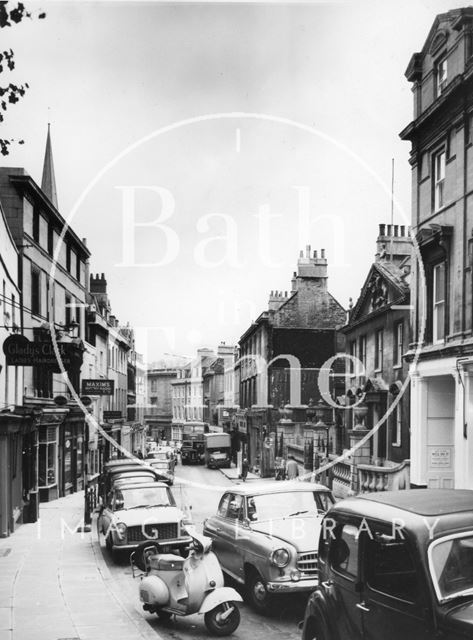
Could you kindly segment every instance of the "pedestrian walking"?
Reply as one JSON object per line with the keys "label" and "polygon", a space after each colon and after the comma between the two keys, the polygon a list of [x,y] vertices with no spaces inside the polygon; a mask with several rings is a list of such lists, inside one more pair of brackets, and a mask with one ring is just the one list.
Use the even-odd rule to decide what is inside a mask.
{"label": "pedestrian walking", "polygon": [[288,480],[292,480],[296,479],[299,475],[299,469],[297,463],[292,455],[288,457],[288,458],[288,460],[286,466],[286,477]]}
{"label": "pedestrian walking", "polygon": [[245,482],[248,474],[249,468],[249,464],[247,459],[245,456],[242,461],[241,477],[243,481],[244,482]]}

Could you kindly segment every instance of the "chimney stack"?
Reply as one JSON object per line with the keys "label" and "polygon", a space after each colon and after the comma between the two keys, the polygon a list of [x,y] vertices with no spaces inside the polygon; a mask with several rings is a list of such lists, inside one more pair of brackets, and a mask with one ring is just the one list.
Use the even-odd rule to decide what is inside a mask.
{"label": "chimney stack", "polygon": [[391,261],[395,264],[399,264],[408,256],[412,255],[412,241],[409,235],[410,228],[402,225],[379,224],[379,236],[376,241],[376,251],[375,258],[376,262],[383,261]]}

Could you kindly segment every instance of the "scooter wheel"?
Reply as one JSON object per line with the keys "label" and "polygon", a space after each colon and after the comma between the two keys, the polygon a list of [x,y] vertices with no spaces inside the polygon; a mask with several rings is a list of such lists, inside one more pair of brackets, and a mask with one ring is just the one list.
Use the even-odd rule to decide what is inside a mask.
{"label": "scooter wheel", "polygon": [[[240,612],[238,606],[233,602],[227,602],[219,605],[215,608],[205,614],[204,618],[205,624],[208,630],[215,635],[220,636],[226,636],[232,634],[238,627],[240,623]],[[231,609],[229,613],[227,612]]]}
{"label": "scooter wheel", "polygon": [[161,621],[166,622],[170,620],[173,614],[171,612],[162,610],[158,610],[157,609],[156,614]]}

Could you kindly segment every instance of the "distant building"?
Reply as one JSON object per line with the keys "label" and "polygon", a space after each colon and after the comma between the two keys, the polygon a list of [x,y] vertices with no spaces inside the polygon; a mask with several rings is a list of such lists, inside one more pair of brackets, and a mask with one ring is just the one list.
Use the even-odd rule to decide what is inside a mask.
{"label": "distant building", "polygon": [[149,435],[155,439],[162,439],[167,441],[179,439],[172,427],[173,417],[173,384],[178,375],[177,368],[149,368],[146,372],[147,392],[148,402],[145,417],[146,424],[148,425]]}
{"label": "distant building", "polygon": [[[344,349],[344,336],[337,330],[345,324],[346,312],[327,289],[327,261],[323,248],[320,257],[307,246],[305,255],[301,252],[292,280],[291,292],[272,291],[269,299],[268,310],[263,312],[240,338],[239,347],[240,407],[247,412],[238,416],[238,429],[243,445],[253,466],[263,453],[263,439],[276,430],[276,423],[280,417],[277,410],[282,406],[289,405],[299,407],[320,399],[318,380],[320,369],[328,359]],[[246,419],[247,433],[245,437],[243,424]]]}

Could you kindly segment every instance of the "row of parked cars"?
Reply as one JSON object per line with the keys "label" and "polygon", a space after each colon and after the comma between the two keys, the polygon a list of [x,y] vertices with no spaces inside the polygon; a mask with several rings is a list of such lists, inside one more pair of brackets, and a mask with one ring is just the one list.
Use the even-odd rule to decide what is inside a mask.
{"label": "row of parked cars", "polygon": [[105,537],[106,546],[109,551],[131,550],[141,543],[150,540],[158,540],[168,545],[169,550],[180,550],[184,552],[192,541],[186,528],[192,524],[190,518],[178,508],[170,487],[174,481],[174,471],[175,459],[165,450],[154,450],[144,461],[137,458],[128,458],[106,462],[101,478],[100,489],[102,505],[98,521],[99,530]]}
{"label": "row of parked cars", "polygon": [[[309,598],[301,633],[303,640],[429,640],[434,637],[455,640],[473,638],[473,490],[413,490],[367,494],[335,503],[329,490],[323,485],[300,482],[262,483],[234,485],[222,494],[216,514],[204,521],[204,534],[212,539],[214,550],[225,574],[244,587],[246,598],[257,611],[265,614],[280,597],[294,592]],[[146,474],[157,472],[147,465],[127,466],[125,460],[107,463],[104,483],[107,499],[99,521],[109,548],[131,549],[144,541],[156,539],[185,554],[191,540],[189,533],[190,520],[177,507],[170,488],[158,477],[143,479]]]}

